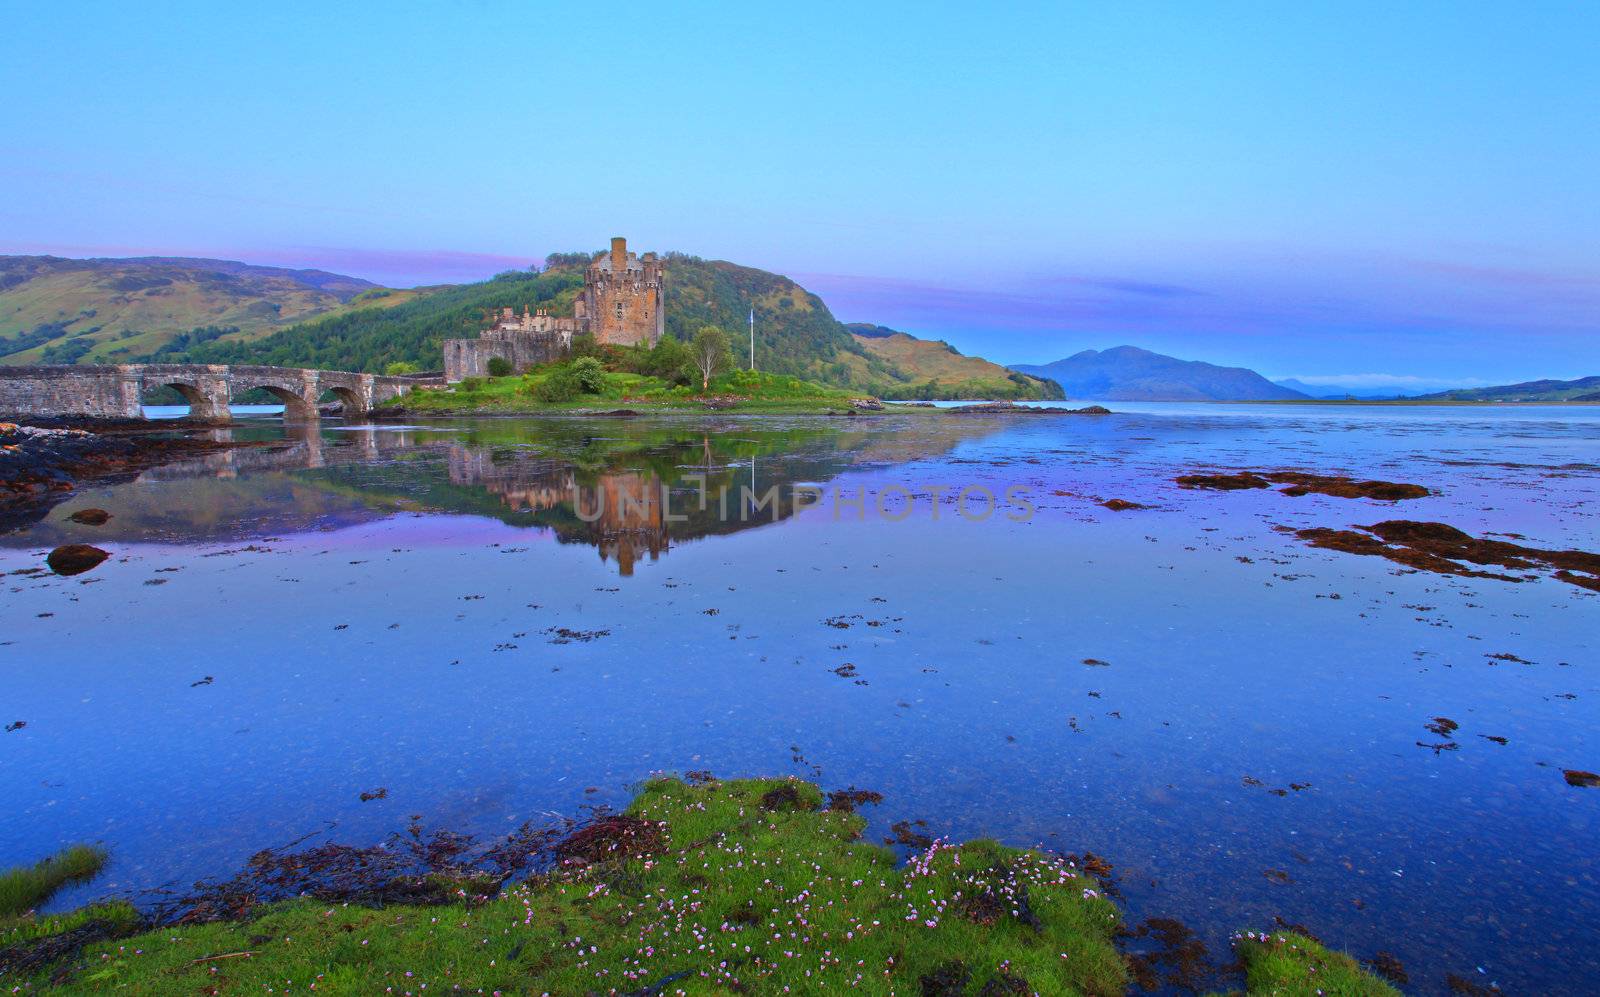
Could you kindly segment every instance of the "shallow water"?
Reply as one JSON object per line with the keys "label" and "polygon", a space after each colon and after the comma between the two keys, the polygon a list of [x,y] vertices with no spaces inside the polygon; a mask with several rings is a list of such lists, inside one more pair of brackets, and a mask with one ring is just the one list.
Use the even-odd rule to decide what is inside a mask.
{"label": "shallow water", "polygon": [[[426,823],[489,834],[596,803],[621,805],[648,772],[708,769],[721,776],[787,773],[884,792],[871,834],[904,817],[925,819],[928,833],[1097,852],[1115,864],[1130,917],[1178,916],[1224,955],[1229,931],[1295,921],[1357,956],[1394,951],[1420,993],[1441,993],[1448,972],[1520,992],[1583,992],[1600,971],[1600,790],[1568,787],[1562,769],[1600,770],[1599,595],[1541,574],[1523,584],[1417,573],[1385,560],[1309,548],[1278,528],[1428,519],[1541,547],[1595,550],[1600,492],[1600,410],[1590,407],[1119,406],[1109,418],[895,415],[871,419],[495,420],[289,432],[270,421],[236,434],[282,442],[150,471],[131,483],[88,488],[27,529],[1,537],[3,720],[27,725],[0,735],[0,866],[31,860],[70,840],[103,840],[115,856],[104,878],[58,898],[57,906],[234,871],[251,852],[318,832],[352,844],[376,841],[420,814]],[[1319,496],[1181,491],[1175,475],[1215,467],[1296,468],[1425,484],[1439,494],[1399,505]],[[96,542],[115,557],[82,577],[21,574],[61,542]],[[667,487],[676,520],[619,500]],[[780,504],[751,513],[738,488],[782,486]],[[1451,751],[1425,725],[1441,715],[1460,723]],[[65,519],[91,505],[116,516],[99,529]],[[792,485],[821,486],[821,504],[796,510]],[[1119,514],[1096,504],[1113,497],[1154,506]],[[862,491],[865,511],[835,500]]]}

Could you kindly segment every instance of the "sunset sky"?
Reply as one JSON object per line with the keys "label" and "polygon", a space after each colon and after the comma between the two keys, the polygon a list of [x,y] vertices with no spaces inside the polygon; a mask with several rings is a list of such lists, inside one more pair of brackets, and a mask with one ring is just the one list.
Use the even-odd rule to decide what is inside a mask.
{"label": "sunset sky", "polygon": [[1574,3],[1183,3],[954,5],[564,5],[464,0],[437,4],[43,4],[12,7],[0,39],[0,253],[208,256],[334,270],[396,285],[471,280],[624,234],[637,249],[678,250],[784,272],[822,296],[840,319],[896,326],[1002,362],[1038,362],[1125,343],[1282,376],[1431,387],[1600,374],[1600,7]]}

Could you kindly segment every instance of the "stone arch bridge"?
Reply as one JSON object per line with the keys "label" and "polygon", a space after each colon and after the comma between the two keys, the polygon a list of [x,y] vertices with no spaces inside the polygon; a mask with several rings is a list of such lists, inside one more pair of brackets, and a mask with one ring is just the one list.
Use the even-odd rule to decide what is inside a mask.
{"label": "stone arch bridge", "polygon": [[435,380],[425,377],[402,377],[269,366],[164,364],[0,366],[0,414],[23,416],[60,416],[123,419],[144,418],[141,397],[149,389],[173,387],[190,405],[190,420],[221,424],[231,420],[230,399],[253,389],[264,389],[285,404],[285,422],[308,422],[318,419],[318,400],[330,390],[343,405],[345,416],[365,416],[375,405]]}

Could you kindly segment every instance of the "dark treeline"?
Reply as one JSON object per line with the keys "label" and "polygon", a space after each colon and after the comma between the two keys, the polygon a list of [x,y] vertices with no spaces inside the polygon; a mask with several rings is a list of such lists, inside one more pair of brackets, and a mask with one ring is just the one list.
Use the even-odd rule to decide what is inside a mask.
{"label": "dark treeline", "polygon": [[290,327],[253,342],[204,342],[184,355],[189,362],[266,364],[381,373],[391,364],[412,364],[417,369],[438,369],[441,365],[443,339],[474,336],[485,327],[487,317],[500,308],[547,308],[570,315],[572,299],[582,284],[582,271],[565,268],[544,272],[510,271],[480,283],[454,286],[431,291],[416,299],[388,307],[377,305]]}

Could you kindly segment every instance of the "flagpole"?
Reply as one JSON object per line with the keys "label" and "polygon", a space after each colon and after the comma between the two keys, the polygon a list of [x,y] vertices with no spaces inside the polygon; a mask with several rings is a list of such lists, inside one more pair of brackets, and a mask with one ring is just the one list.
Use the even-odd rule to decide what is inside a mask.
{"label": "flagpole", "polygon": [[749,315],[750,346],[750,370],[754,371],[755,367],[754,346],[754,313],[752,304]]}

